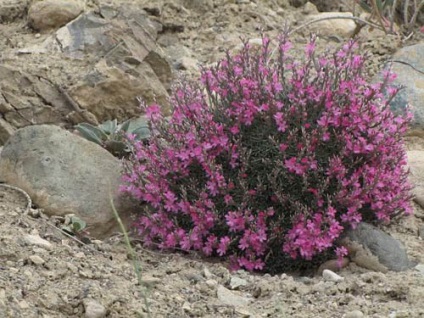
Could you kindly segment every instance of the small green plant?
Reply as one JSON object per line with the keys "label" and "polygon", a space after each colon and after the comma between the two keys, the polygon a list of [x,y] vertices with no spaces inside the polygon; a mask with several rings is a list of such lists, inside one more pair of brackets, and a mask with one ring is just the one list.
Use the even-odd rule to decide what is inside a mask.
{"label": "small green plant", "polygon": [[132,120],[128,120],[119,125],[116,119],[112,120],[108,120],[97,127],[87,123],[81,123],[75,126],[80,135],[86,139],[95,143],[99,144],[115,156],[122,158],[127,156],[131,150],[128,147],[127,138],[128,134],[134,136],[134,140],[141,140],[139,141],[147,140],[150,136],[150,131],[147,123],[143,118],[136,121]]}
{"label": "small green plant", "polygon": [[70,216],[69,221],[70,222],[65,222],[68,224],[64,226],[63,225],[62,229],[67,231],[68,232],[77,233],[83,231],[86,227],[87,226],[85,221],[75,216]]}
{"label": "small green plant", "polygon": [[62,225],[61,230],[72,236],[76,237],[84,243],[88,243],[91,241],[88,237],[89,234],[87,230],[87,225],[85,221],[74,215],[70,214],[65,217],[65,221],[63,227]]}

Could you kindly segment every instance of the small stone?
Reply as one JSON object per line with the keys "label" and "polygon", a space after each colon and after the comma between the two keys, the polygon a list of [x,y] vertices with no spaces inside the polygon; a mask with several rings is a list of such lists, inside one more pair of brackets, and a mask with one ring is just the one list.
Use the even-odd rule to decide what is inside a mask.
{"label": "small stone", "polygon": [[19,302],[19,307],[22,309],[27,309],[29,308],[29,304],[24,300],[23,300]]}
{"label": "small stone", "polygon": [[250,299],[237,295],[221,285],[217,287],[217,296],[220,301],[224,304],[230,306],[239,307],[243,307],[247,306],[250,302]]}
{"label": "small stone", "polygon": [[205,284],[209,287],[211,288],[215,288],[218,284],[218,282],[217,281],[212,279],[209,279],[205,281]]}
{"label": "small stone", "polygon": [[230,289],[235,290],[240,288],[240,287],[248,285],[248,282],[245,280],[235,276],[233,278],[232,276],[229,285]]}
{"label": "small stone", "polygon": [[239,314],[241,317],[246,318],[250,317],[254,317],[253,313],[248,310],[245,308],[236,308],[235,310],[237,314]]}
{"label": "small stone", "polygon": [[364,317],[364,314],[359,310],[354,310],[349,312],[343,317],[348,318],[360,318]]}
{"label": "small stone", "polygon": [[415,266],[415,269],[420,272],[420,274],[424,275],[424,264],[420,264],[422,263],[418,264]]}
{"label": "small stone", "polygon": [[83,299],[83,304],[85,308],[85,317],[88,318],[102,318],[106,316],[107,311],[105,307],[96,301],[92,299]]}
{"label": "small stone", "polygon": [[37,255],[33,255],[29,256],[29,258],[33,263],[37,265],[41,265],[45,263],[45,260],[39,256]]}
{"label": "small stone", "polygon": [[67,265],[66,263],[67,267],[71,272],[76,273],[78,272],[78,267],[75,265],[71,263],[67,263]]}
{"label": "small stone", "polygon": [[33,275],[31,271],[27,270],[25,270],[23,274],[28,278],[31,278]]}
{"label": "small stone", "polygon": [[142,280],[143,285],[150,287],[152,287],[156,285],[162,281],[161,279],[156,277],[150,276],[144,276],[143,275]]}
{"label": "small stone", "polygon": [[326,269],[325,269],[322,274],[324,280],[328,281],[339,282],[344,280],[344,278],[330,270]]}
{"label": "small stone", "polygon": [[44,239],[37,235],[26,235],[25,234],[24,239],[26,243],[32,245],[36,245],[45,248],[49,250],[52,248],[52,244],[48,241]]}
{"label": "small stone", "polygon": [[420,226],[422,227],[419,227],[418,232],[420,238],[423,239],[424,239],[424,226]]}
{"label": "small stone", "polygon": [[186,302],[185,301],[182,307],[183,310],[189,312],[192,310],[191,305],[190,307],[190,303]]}
{"label": "small stone", "polygon": [[203,270],[203,274],[202,272],[203,276],[207,279],[210,279],[214,277],[214,276],[207,267],[204,267]]}
{"label": "small stone", "polygon": [[302,13],[306,15],[315,14],[319,14],[319,11],[316,6],[312,3],[308,1],[303,7],[302,9]]}
{"label": "small stone", "polygon": [[30,209],[29,213],[33,218],[37,218],[41,216],[40,211],[37,209]]}
{"label": "small stone", "polygon": [[84,278],[87,278],[92,279],[94,275],[92,271],[88,269],[86,270],[81,270],[79,271],[79,275]]}

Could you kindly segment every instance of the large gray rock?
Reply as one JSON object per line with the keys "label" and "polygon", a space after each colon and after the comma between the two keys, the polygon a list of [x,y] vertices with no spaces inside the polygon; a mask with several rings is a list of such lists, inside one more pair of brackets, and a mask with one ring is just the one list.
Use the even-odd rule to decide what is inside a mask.
{"label": "large gray rock", "polygon": [[43,31],[60,27],[77,17],[83,10],[84,6],[82,0],[74,0],[70,1],[66,0],[43,0],[34,2],[30,7],[28,13],[28,18],[30,26],[39,31]]}
{"label": "large gray rock", "polygon": [[346,246],[352,259],[358,265],[373,270],[384,272],[388,270],[395,271],[403,271],[412,268],[414,265],[408,258],[405,248],[401,242],[379,229],[369,224],[361,222],[356,229],[348,231],[342,243]]}
{"label": "large gray rock", "polygon": [[398,76],[393,85],[404,87],[393,100],[390,104],[393,110],[399,113],[403,113],[407,104],[411,104],[413,107],[414,118],[412,126],[413,132],[419,135],[424,135],[424,76],[422,72],[424,71],[424,43],[419,43],[414,45],[402,48],[391,58],[393,62],[389,62],[386,68],[390,68]]}
{"label": "large gray rock", "polygon": [[0,146],[4,144],[10,137],[14,133],[15,129],[7,122],[2,118],[0,116]]}
{"label": "large gray rock", "polygon": [[90,235],[101,238],[110,234],[115,230],[116,224],[112,209],[109,200],[109,193],[112,193],[116,207],[125,222],[129,220],[129,214],[134,205],[119,193],[121,162],[101,147],[54,125],[36,125],[19,129],[6,143],[0,155],[0,181],[19,187],[28,193],[36,205],[41,208],[49,215],[59,215],[74,214],[87,222]]}

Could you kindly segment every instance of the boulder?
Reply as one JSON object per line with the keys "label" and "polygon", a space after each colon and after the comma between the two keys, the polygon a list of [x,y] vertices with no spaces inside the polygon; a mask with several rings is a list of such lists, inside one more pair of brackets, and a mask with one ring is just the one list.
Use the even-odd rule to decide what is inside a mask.
{"label": "boulder", "polygon": [[82,1],[78,0],[66,1],[68,0],[44,0],[34,2],[30,7],[28,13],[28,20],[31,27],[38,31],[45,31],[51,29],[55,29],[64,25],[75,18],[83,11],[84,5]]}
{"label": "boulder", "polygon": [[411,104],[414,117],[410,132],[424,137],[424,77],[422,73],[424,69],[424,43],[419,43],[414,45],[402,48],[393,55],[390,62],[386,65],[385,69],[389,69],[397,75],[393,85],[400,87],[403,87],[391,103],[391,108],[398,113],[403,113],[407,104]]}
{"label": "boulder", "polygon": [[403,271],[412,268],[414,265],[408,258],[405,248],[402,243],[383,231],[370,224],[362,222],[354,229],[347,231],[346,236],[342,241],[342,244],[349,250],[349,255],[357,265],[376,271],[387,272],[388,270],[395,271]]}
{"label": "boulder", "polygon": [[41,34],[39,40],[28,46],[17,48],[13,54],[22,58],[32,54],[33,63],[29,63],[22,68],[0,65],[0,111],[4,120],[14,128],[20,128],[34,124],[55,124],[68,128],[73,125],[83,122],[91,123],[96,125],[110,119],[116,119],[120,122],[141,115],[138,98],[141,97],[148,105],[155,102],[161,105],[166,115],[170,112],[169,93],[173,76],[171,66],[165,54],[155,43],[162,26],[159,22],[151,20],[140,4],[131,2],[119,5],[112,3],[99,5],[98,12],[83,13],[73,20],[52,34]]}
{"label": "boulder", "polygon": [[157,30],[146,14],[141,11],[137,16],[121,8],[113,23],[106,19],[100,18],[91,13],[84,14],[56,32],[56,37],[64,55],[72,59],[93,59],[93,67],[87,70],[69,89],[69,95],[78,103],[80,107],[95,115],[99,122],[115,118],[121,121],[140,114],[139,104],[136,97],[142,97],[148,104],[156,102],[162,106],[165,112],[169,111],[168,93],[173,75],[170,64],[167,59],[156,46]]}
{"label": "boulder", "polygon": [[10,137],[14,133],[15,129],[7,122],[2,118],[0,116],[0,146],[4,144]]}
{"label": "boulder", "polygon": [[125,223],[129,222],[129,216],[135,205],[119,193],[121,162],[100,146],[56,126],[50,125],[35,125],[19,129],[6,143],[0,155],[0,181],[20,188],[27,192],[35,204],[48,215],[62,215],[73,214],[87,222],[89,232],[93,237],[102,238],[111,234],[116,230],[116,224],[109,198],[109,192],[113,196],[117,211],[121,213],[121,217]]}
{"label": "boulder", "polygon": [[[345,38],[349,38],[354,32],[356,28],[355,22],[348,17],[353,17],[353,14],[349,12],[322,12],[322,13],[311,15],[307,18],[305,22],[322,19],[322,20],[311,24],[308,28],[308,32],[312,32],[317,33],[321,35],[328,36],[339,36]],[[337,19],[337,17],[342,17],[341,19]]]}
{"label": "boulder", "polygon": [[1,123],[1,129],[0,145],[5,141],[4,139],[10,132],[10,126],[14,128],[20,128],[31,124],[58,123],[62,122],[64,117],[72,110],[71,106],[65,101],[55,85],[44,79],[21,71],[15,68],[0,65],[0,113],[6,123]]}

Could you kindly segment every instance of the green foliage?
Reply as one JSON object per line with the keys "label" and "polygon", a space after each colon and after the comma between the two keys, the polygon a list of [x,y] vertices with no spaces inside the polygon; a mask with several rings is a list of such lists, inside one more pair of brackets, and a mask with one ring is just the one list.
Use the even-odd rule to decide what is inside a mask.
{"label": "green foliage", "polygon": [[85,221],[75,216],[70,216],[69,220],[65,223],[67,223],[67,225],[62,226],[62,230],[63,230],[72,235],[74,235],[83,232],[86,228],[87,225]]}
{"label": "green foliage", "polygon": [[87,123],[81,123],[75,126],[80,135],[86,139],[95,143],[99,144],[115,156],[120,157],[126,157],[130,151],[128,147],[127,138],[129,134],[134,136],[134,140],[147,140],[150,136],[150,130],[147,123],[144,119],[134,120],[128,120],[119,125],[116,119],[112,120],[108,120],[97,127]]}

